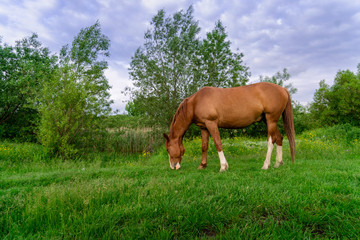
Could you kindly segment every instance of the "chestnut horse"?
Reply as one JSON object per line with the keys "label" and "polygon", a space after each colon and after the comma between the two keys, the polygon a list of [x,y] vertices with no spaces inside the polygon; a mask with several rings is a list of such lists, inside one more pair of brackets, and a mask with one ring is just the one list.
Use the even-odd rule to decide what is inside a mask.
{"label": "chestnut horse", "polygon": [[279,167],[283,163],[282,158],[282,146],[283,138],[277,126],[278,121],[282,114],[285,131],[290,144],[292,162],[294,162],[295,154],[295,134],[291,100],[288,92],[285,88],[272,83],[262,82],[245,86],[230,88],[225,88],[205,87],[183,101],[178,108],[171,124],[169,135],[164,134],[166,141],[166,146],[169,156],[170,167],[179,169],[182,157],[185,151],[182,141],[185,133],[189,126],[193,123],[200,127],[202,138],[202,159],[199,169],[206,168],[207,164],[207,154],[209,134],[212,136],[220,159],[220,171],[224,171],[228,169],[228,164],[225,158],[218,128],[243,128],[264,119],[267,125],[268,135],[267,146],[268,148],[266,158],[262,169],[268,169],[273,148],[275,143],[277,150],[275,168]]}

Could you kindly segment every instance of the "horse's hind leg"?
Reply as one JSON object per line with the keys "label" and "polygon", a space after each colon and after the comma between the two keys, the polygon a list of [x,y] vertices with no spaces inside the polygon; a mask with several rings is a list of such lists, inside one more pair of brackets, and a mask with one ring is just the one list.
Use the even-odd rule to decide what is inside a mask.
{"label": "horse's hind leg", "polygon": [[270,135],[268,138],[267,144],[268,150],[267,148],[266,160],[265,158],[264,164],[262,168],[263,170],[267,170],[270,165],[271,154],[272,154],[273,149],[274,145],[272,141],[272,137]]}
{"label": "horse's hind leg", "polygon": [[279,166],[283,164],[282,157],[282,146],[278,145],[276,147],[277,154],[276,155],[276,162],[274,166],[274,168],[278,168]]}
{"label": "horse's hind leg", "polygon": [[276,130],[275,134],[276,138],[275,140],[276,146],[276,162],[274,166],[274,168],[278,168],[279,166],[283,164],[282,155],[282,149],[283,137],[280,132],[277,126],[276,125]]}
{"label": "horse's hind leg", "polygon": [[223,152],[222,145],[219,132],[217,123],[212,121],[206,121],[205,124],[213,139],[215,144],[215,146],[218,152],[221,166],[220,171],[221,172],[226,171],[228,168],[228,164],[225,157]]}
{"label": "horse's hind leg", "polygon": [[202,160],[200,166],[199,165],[198,169],[203,169],[207,167],[207,154],[209,138],[209,131],[206,129],[201,129],[202,143]]}
{"label": "horse's hind leg", "polygon": [[274,147],[274,143],[276,143],[277,147],[277,151],[276,162],[274,166],[275,167],[279,167],[282,162],[282,140],[283,138],[277,126],[277,121],[269,121],[267,118],[268,136],[268,148],[266,158],[263,165],[262,169],[266,170],[270,166],[270,162],[272,151]]}

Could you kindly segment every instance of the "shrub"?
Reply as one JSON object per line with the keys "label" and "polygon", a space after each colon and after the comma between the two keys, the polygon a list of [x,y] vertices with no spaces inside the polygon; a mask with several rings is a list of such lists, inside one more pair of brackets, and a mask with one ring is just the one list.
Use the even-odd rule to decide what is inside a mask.
{"label": "shrub", "polygon": [[353,126],[347,123],[348,124],[336,125],[331,127],[315,129],[304,133],[302,134],[302,138],[307,139],[329,141],[339,141],[343,143],[349,144],[353,144],[354,142],[358,142],[360,139],[360,128],[358,127]]}
{"label": "shrub", "polygon": [[6,142],[0,142],[0,161],[1,165],[0,166],[4,166],[10,164],[17,164],[27,162],[48,162],[50,158],[46,151],[44,147],[38,144],[32,143],[11,143],[4,141]]}

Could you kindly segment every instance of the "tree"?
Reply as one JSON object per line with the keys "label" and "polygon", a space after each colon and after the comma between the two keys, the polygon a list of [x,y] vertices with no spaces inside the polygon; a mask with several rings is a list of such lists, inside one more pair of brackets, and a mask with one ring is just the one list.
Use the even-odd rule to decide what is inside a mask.
{"label": "tree", "polygon": [[260,75],[260,82],[269,82],[274,83],[286,88],[289,92],[291,96],[297,92],[297,88],[295,88],[292,84],[292,83],[285,84],[285,82],[289,80],[291,76],[288,72],[286,68],[285,69],[284,67],[283,72],[278,72],[273,76],[271,77],[265,76]]}
{"label": "tree", "polygon": [[231,42],[226,40],[227,34],[225,28],[220,20],[218,20],[215,25],[214,29],[206,35],[206,39],[203,40],[200,46],[200,64],[198,64],[201,69],[201,76],[200,80],[197,84],[197,88],[204,86],[227,87],[233,87],[247,84],[250,74],[248,71],[248,67],[244,66],[242,59],[244,55],[241,53],[234,53],[230,48]]}
{"label": "tree", "polygon": [[330,126],[336,124],[342,124],[347,123],[358,126],[360,123],[360,65],[359,63],[357,75],[349,70],[338,71],[334,80],[334,84],[330,87],[323,79],[320,83],[320,87],[316,91],[314,95],[314,100],[310,106],[310,110],[312,117],[317,124]]}
{"label": "tree", "polygon": [[202,41],[197,37],[200,30],[198,22],[193,19],[193,9],[191,5],[185,13],[182,9],[171,17],[165,17],[165,10],[160,10],[153,18],[151,22],[152,28],[145,33],[145,45],[137,49],[132,59],[129,70],[135,89],[127,89],[131,94],[131,100],[126,108],[137,114],[141,113],[149,118],[152,124],[164,127],[169,125],[178,106],[182,100],[206,85],[227,87],[245,84],[248,80],[248,68],[242,65],[242,54],[232,53],[230,49],[230,42],[225,40],[227,36],[220,20],[216,25],[214,31],[207,34],[207,39]]}
{"label": "tree", "polygon": [[72,43],[71,49],[67,44],[61,50],[59,60],[59,67],[56,71],[43,87],[40,99],[40,106],[41,120],[39,130],[40,140],[50,153],[55,154],[60,154],[65,157],[69,157],[76,153],[78,149],[75,145],[86,132],[97,127],[97,120],[103,116],[109,115],[110,109],[109,91],[110,87],[104,74],[107,64],[104,58],[110,55],[108,50],[110,42],[108,38],[102,34],[99,22],[97,22],[93,25],[81,30]]}
{"label": "tree", "polygon": [[142,112],[160,125],[169,123],[172,118],[173,110],[180,102],[186,96],[184,88],[192,81],[194,68],[192,64],[195,56],[196,47],[198,43],[196,36],[200,30],[197,23],[193,19],[192,14],[193,10],[191,6],[186,12],[180,11],[174,14],[173,17],[165,17],[165,11],[161,9],[151,22],[152,28],[145,33],[145,42],[144,46],[137,49],[132,59],[130,66],[130,76],[137,90],[131,90],[132,99],[138,99],[134,101],[135,106]]}
{"label": "tree", "polygon": [[7,45],[0,45],[0,125],[6,122],[18,111],[22,108],[27,107],[33,108],[35,97],[41,87],[43,82],[51,75],[56,63],[56,58],[54,55],[50,55],[50,51],[46,48],[42,47],[40,42],[37,40],[38,36],[34,33],[32,36],[16,42],[15,47]]}

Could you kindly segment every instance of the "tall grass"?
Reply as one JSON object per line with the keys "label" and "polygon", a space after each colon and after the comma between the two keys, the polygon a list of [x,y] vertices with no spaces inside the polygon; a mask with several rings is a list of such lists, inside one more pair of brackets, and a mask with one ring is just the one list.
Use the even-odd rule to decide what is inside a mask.
{"label": "tall grass", "polygon": [[153,133],[149,130],[145,129],[124,129],[116,130],[112,129],[107,135],[107,138],[103,140],[106,145],[105,148],[107,152],[112,152],[128,154],[140,153],[144,151],[149,151],[154,150],[156,146]]}
{"label": "tall grass", "polygon": [[[42,155],[41,146],[1,143],[0,154],[1,163],[0,190],[0,239],[145,239],[212,239],[357,239],[360,234],[360,184],[360,143],[356,137],[348,144],[338,139],[322,138],[327,129],[320,131],[313,131],[297,137],[297,154],[294,165],[290,163],[290,154],[288,144],[284,144],[284,165],[277,169],[271,168],[266,171],[261,169],[266,153],[266,139],[253,139],[245,138],[223,139],[224,151],[230,166],[229,172],[219,173],[220,163],[215,149],[211,141],[207,170],[197,170],[201,160],[201,140],[197,139],[185,143],[185,152],[181,170],[171,171],[168,164],[168,157],[164,147],[154,154],[122,155],[97,154],[90,160],[67,161],[35,157],[30,149]],[[15,164],[4,164],[15,160],[16,153],[11,154],[11,148],[24,153],[22,160]],[[273,154],[272,163],[276,160]]]}
{"label": "tall grass", "polygon": [[157,129],[154,129],[146,125],[146,121],[142,118],[125,115],[115,115],[105,119],[100,126],[85,133],[79,140],[76,144],[78,148],[83,150],[82,153],[97,152],[103,152],[120,154],[136,154],[144,152],[153,152],[163,141],[162,136]]}

